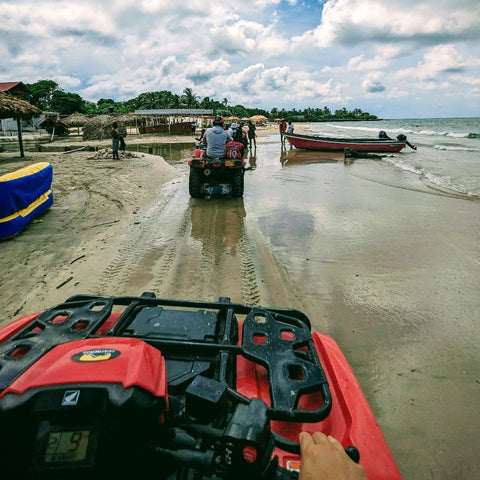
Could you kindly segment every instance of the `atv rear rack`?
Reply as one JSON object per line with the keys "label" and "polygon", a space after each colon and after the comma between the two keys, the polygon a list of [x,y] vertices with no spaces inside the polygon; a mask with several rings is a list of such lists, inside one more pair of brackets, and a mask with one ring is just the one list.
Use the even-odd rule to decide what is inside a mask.
{"label": "atv rear rack", "polygon": [[[159,349],[167,361],[168,389],[172,392],[191,389],[210,390],[212,385],[217,385],[230,399],[248,405],[250,398],[236,389],[236,358],[240,357],[265,368],[268,373],[270,404],[267,414],[271,420],[314,423],[325,419],[331,410],[332,400],[326,377],[313,342],[309,319],[299,310],[258,307],[231,303],[229,298],[222,297],[216,302],[204,302],[161,299],[150,293],[145,293],[140,297],[111,297],[84,295],[76,295],[11,330],[8,338],[0,339],[0,394],[31,366],[57,345],[88,338],[131,337],[141,340]],[[315,411],[298,408],[301,397],[308,394],[320,394]],[[202,387],[202,382],[206,377],[207,385]]]}

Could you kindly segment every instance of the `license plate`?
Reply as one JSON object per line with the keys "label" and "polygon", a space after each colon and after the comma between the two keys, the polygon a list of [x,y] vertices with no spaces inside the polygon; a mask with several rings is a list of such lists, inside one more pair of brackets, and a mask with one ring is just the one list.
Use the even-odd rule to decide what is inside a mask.
{"label": "license plate", "polygon": [[226,160],[225,162],[225,166],[234,166],[234,161],[230,160]]}
{"label": "license plate", "polygon": [[211,186],[208,190],[209,194],[214,195],[225,195],[230,193],[230,186],[228,185],[216,185],[215,186]]}

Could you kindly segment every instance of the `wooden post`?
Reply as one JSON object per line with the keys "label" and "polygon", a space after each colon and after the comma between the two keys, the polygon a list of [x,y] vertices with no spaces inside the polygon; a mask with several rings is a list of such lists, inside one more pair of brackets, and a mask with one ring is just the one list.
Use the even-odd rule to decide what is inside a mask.
{"label": "wooden post", "polygon": [[20,153],[21,157],[24,157],[23,141],[22,136],[21,120],[18,116],[16,119],[17,123],[17,131],[20,149]]}

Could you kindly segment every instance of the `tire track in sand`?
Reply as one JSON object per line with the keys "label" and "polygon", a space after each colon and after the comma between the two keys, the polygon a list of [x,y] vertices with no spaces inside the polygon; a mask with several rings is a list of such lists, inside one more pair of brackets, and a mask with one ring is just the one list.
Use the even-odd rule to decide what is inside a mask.
{"label": "tire track in sand", "polygon": [[[166,276],[175,260],[177,247],[177,239],[183,237],[188,228],[189,220],[185,211],[184,193],[181,188],[182,183],[170,182],[163,187],[156,203],[144,213],[140,222],[129,229],[120,243],[120,247],[103,272],[96,286],[97,291],[103,292],[108,291],[115,295],[130,294],[139,294],[147,290],[151,290],[161,284],[161,279]],[[180,220],[171,221],[172,218]]]}
{"label": "tire track in sand", "polygon": [[241,267],[242,287],[242,302],[251,305],[260,305],[260,293],[257,280],[256,269],[253,253],[254,248],[252,239],[245,230],[239,242],[239,246]]}

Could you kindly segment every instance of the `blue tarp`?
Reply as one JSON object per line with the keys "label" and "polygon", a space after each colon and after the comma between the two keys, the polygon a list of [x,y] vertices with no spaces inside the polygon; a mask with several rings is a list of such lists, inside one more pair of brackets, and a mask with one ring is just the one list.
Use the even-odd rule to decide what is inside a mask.
{"label": "blue tarp", "polygon": [[51,190],[51,186],[53,177],[53,168],[48,162],[39,162],[0,177],[0,239],[8,238],[16,235],[32,220],[37,216],[49,208],[53,203],[53,194]]}
{"label": "blue tarp", "polygon": [[34,164],[7,175],[0,177],[0,219],[8,217],[16,212],[26,209],[31,204],[45,193],[50,190],[53,177],[53,168],[49,163],[45,162]]}
{"label": "blue tarp", "polygon": [[50,207],[53,203],[53,193],[50,191],[44,194],[43,198],[38,199],[31,207],[24,210],[5,219],[0,219],[0,239],[5,239],[16,235],[32,220]]}

